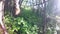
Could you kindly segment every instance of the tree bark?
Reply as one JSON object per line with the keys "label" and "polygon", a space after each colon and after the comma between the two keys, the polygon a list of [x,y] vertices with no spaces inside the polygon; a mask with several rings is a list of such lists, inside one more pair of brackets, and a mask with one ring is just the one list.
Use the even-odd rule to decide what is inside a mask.
{"label": "tree bark", "polygon": [[42,12],[43,18],[43,34],[46,34],[47,30],[46,31],[47,27],[47,24],[46,19],[47,21],[46,16],[46,4],[45,0],[43,0],[43,3],[44,5],[42,10],[43,14]]}
{"label": "tree bark", "polygon": [[20,11],[20,6],[19,8],[20,4],[19,6],[19,0],[14,0],[14,4],[13,9],[14,13],[13,11],[14,15],[19,15]]}
{"label": "tree bark", "polygon": [[23,0],[13,0],[14,2],[13,10],[13,14],[14,16],[18,16],[19,15],[21,11],[21,7]]}
{"label": "tree bark", "polygon": [[6,0],[0,0],[0,24],[3,30],[3,34],[8,34],[6,30],[5,26],[3,22],[4,12],[4,1]]}

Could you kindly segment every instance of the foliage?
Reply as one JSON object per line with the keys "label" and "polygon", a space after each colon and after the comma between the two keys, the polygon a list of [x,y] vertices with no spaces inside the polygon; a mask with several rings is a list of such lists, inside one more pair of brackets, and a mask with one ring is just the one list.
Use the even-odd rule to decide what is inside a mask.
{"label": "foliage", "polygon": [[[40,33],[43,33],[43,30],[42,29],[43,29],[43,23],[42,23],[42,20],[44,20],[40,14],[38,14],[39,12],[37,11],[38,13],[34,13],[35,11],[34,11],[31,9],[32,7],[31,6],[28,6],[26,4],[27,3],[27,0],[23,1],[24,3],[22,3],[22,6],[21,6],[22,8],[21,8],[21,12],[19,16],[15,18],[15,17],[13,17],[12,12],[9,11],[9,10],[6,10],[6,12],[5,12],[5,17],[4,17],[5,18],[4,21],[5,21],[6,27],[9,33],[9,34],[38,34],[38,29]],[[47,34],[52,34],[53,31],[54,31],[54,29],[51,29],[51,26],[49,25],[51,23],[52,27],[55,27],[53,26],[53,23],[55,23],[55,22],[51,22],[51,21],[49,23],[47,27],[49,27],[47,28]],[[47,12],[47,13],[50,13],[50,12]],[[50,28],[50,30],[48,28]],[[51,10],[49,9],[49,10]],[[41,10],[40,10],[41,11]],[[47,10],[48,11],[48,10]],[[53,21],[53,20],[52,21]],[[53,30],[53,31],[52,31]]]}
{"label": "foliage", "polygon": [[39,18],[34,14],[32,14],[32,12],[28,10],[25,10],[21,12],[21,15],[16,18],[10,15],[9,12],[5,12],[5,23],[7,27],[6,27],[9,33],[10,34],[37,34],[38,30],[38,28],[36,24],[38,22],[37,18]]}

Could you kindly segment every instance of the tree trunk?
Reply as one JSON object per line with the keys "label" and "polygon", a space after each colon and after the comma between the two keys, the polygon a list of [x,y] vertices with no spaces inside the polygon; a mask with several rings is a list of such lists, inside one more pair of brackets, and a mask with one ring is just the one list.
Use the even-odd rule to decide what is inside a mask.
{"label": "tree trunk", "polygon": [[42,11],[43,13],[42,12],[43,18],[43,34],[46,34],[47,23],[46,20],[46,4],[45,0],[43,0],[43,4],[44,4]]}
{"label": "tree trunk", "polygon": [[5,26],[3,22],[4,12],[4,1],[6,0],[0,0],[0,24],[3,30],[3,34],[7,34],[7,32]]}
{"label": "tree trunk", "polygon": [[20,6],[19,8],[20,4],[19,6],[19,0],[14,0],[14,4],[13,9],[14,13],[13,11],[14,15],[19,15],[20,11]]}

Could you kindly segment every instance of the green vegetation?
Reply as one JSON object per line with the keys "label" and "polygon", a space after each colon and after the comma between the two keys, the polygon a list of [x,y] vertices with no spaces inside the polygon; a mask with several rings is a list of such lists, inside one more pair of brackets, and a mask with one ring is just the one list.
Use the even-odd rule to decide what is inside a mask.
{"label": "green vegetation", "polygon": [[[24,1],[27,2],[26,0],[25,0],[22,2],[21,11],[20,14],[16,17],[13,16],[12,12],[8,10],[5,11],[4,21],[6,26],[6,28],[9,34],[42,34],[43,33],[43,26],[44,26],[42,21],[44,20],[43,16],[41,15],[43,12],[42,8],[40,8],[39,6],[36,6],[36,7],[39,7],[39,8],[36,9],[36,8],[33,7],[33,5],[29,6],[26,5],[27,3],[24,4]],[[51,19],[50,20],[48,19],[49,22],[46,23],[47,26],[46,26],[46,29],[47,31],[46,34],[53,34],[54,33],[54,29],[56,25],[55,25],[56,22],[55,22],[55,20]],[[48,14],[47,16],[52,13],[49,12],[49,14],[48,14],[48,11],[46,12]],[[35,12],[35,10],[37,11]],[[51,8],[49,7],[49,8]],[[33,9],[35,9],[33,10]],[[24,4],[24,5],[23,4]]]}
{"label": "green vegetation", "polygon": [[36,24],[38,23],[39,16],[38,18],[37,15],[32,13],[32,11],[28,10],[24,10],[24,8],[20,16],[16,17],[16,18],[12,16],[10,16],[10,15],[7,11],[5,14],[5,23],[7,27],[7,31],[8,30],[10,34],[16,32],[14,33],[23,34],[39,34],[37,33],[39,28],[38,28]]}

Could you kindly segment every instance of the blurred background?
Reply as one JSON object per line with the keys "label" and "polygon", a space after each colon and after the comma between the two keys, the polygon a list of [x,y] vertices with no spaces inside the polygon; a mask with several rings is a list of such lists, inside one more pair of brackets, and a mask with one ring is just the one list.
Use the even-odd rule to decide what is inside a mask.
{"label": "blurred background", "polygon": [[[4,13],[4,17],[3,21],[6,27],[7,32],[10,34],[60,34],[60,0],[5,0],[4,4],[5,3],[4,8],[4,12],[3,15]],[[3,32],[1,27],[0,25],[0,30],[1,28],[0,33],[2,33]],[[1,1],[0,3],[1,5]],[[3,1],[4,0],[2,0],[2,1]],[[0,7],[1,7],[1,6],[0,5]],[[1,12],[0,11],[0,13],[1,13]]]}

